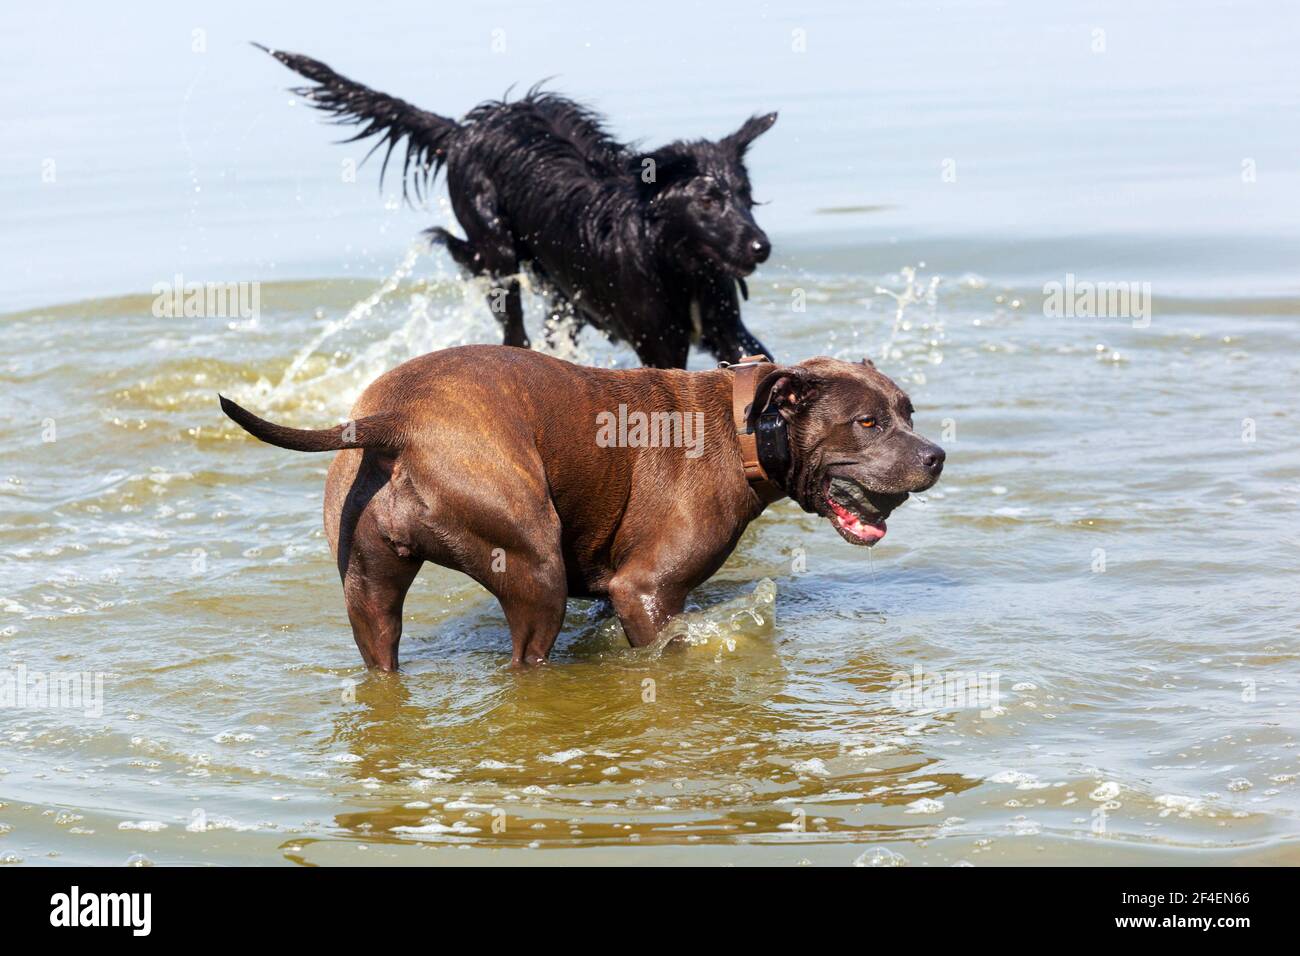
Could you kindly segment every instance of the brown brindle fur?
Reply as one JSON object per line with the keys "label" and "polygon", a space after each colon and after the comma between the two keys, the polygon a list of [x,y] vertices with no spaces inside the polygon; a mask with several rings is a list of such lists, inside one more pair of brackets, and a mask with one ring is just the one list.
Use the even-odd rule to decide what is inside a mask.
{"label": "brown brindle fur", "polygon": [[[613,370],[577,366],[533,351],[502,346],[465,346],[422,355],[385,374],[366,389],[352,410],[356,432],[291,430],[264,421],[223,399],[227,412],[258,438],[303,450],[339,450],[329,470],[324,497],[325,529],[338,566],[355,640],[368,667],[397,668],[404,596],[424,561],[463,571],[499,598],[509,624],[515,665],[545,662],[562,625],[567,597],[608,596],[633,646],[648,645],[671,617],[681,612],[688,593],[718,570],[764,504],[745,479],[731,417],[731,371]],[[906,396],[872,366],[816,358],[800,365],[762,369],[755,405],[761,408],[770,394],[788,420],[793,464],[784,486],[806,510],[827,513],[819,489],[827,474],[867,468],[863,487],[887,494],[929,486],[939,473],[906,463],[930,445],[911,431]],[[702,455],[691,459],[681,447],[602,447],[596,443],[598,412],[616,412],[621,403],[631,411],[704,413]],[[865,455],[851,418],[881,408],[898,415],[897,433],[879,436],[875,455]]]}

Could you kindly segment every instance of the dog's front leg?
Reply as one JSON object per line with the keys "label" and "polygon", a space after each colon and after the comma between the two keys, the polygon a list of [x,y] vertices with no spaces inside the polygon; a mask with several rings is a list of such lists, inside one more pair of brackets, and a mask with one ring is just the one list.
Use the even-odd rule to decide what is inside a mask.
{"label": "dog's front leg", "polygon": [[502,605],[510,628],[512,643],[512,665],[519,667],[545,663],[562,627],[565,608],[565,594],[562,588],[540,591],[536,594],[502,599]]}
{"label": "dog's front leg", "polygon": [[746,356],[753,355],[763,355],[775,362],[775,358],[765,345],[749,332],[741,320],[737,318],[735,327],[730,336],[726,339],[721,351],[715,350],[714,354],[722,361],[735,362]]}
{"label": "dog's front leg", "polygon": [[741,317],[739,303],[734,284],[729,280],[727,286],[710,288],[701,300],[701,345],[722,362],[735,363],[745,356],[762,354],[775,361],[775,356],[747,329]]}
{"label": "dog's front leg", "polygon": [[689,589],[679,582],[665,579],[653,570],[635,565],[627,565],[620,569],[611,580],[608,588],[610,600],[630,642],[635,647],[642,647],[652,643],[671,618],[682,612]]}
{"label": "dog's front leg", "polygon": [[685,368],[689,357],[690,339],[685,330],[679,329],[665,322],[657,332],[637,337],[633,342],[634,349],[643,366],[649,368]]}

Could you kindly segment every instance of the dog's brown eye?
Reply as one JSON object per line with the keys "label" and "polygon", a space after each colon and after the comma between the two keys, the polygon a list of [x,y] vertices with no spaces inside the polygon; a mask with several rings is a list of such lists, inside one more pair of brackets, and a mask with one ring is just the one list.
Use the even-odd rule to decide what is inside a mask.
{"label": "dog's brown eye", "polygon": [[877,423],[876,419],[873,417],[865,417],[857,419],[857,424],[866,428],[872,428],[876,427]]}

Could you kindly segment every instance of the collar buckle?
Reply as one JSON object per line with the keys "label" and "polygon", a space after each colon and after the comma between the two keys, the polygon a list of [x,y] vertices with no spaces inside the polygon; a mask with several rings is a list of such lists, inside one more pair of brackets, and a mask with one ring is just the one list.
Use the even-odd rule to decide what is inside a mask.
{"label": "collar buckle", "polygon": [[784,496],[783,491],[764,466],[762,452],[779,445],[784,448],[784,420],[777,414],[774,421],[761,421],[757,432],[749,427],[758,382],[758,370],[760,366],[773,364],[765,355],[744,355],[738,363],[720,363],[720,367],[733,371],[732,400],[733,422],[739,444],[746,478],[765,504]]}

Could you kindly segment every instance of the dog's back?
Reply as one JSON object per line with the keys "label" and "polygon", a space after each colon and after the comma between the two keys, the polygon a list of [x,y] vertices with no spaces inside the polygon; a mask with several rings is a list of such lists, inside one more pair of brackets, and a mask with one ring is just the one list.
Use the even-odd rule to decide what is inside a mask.
{"label": "dog's back", "polygon": [[[592,112],[568,98],[534,89],[520,100],[483,103],[467,114],[446,156],[447,183],[460,221],[492,218],[481,215],[491,194],[491,212],[507,223],[515,259],[542,268],[566,253],[595,244],[595,233],[606,236],[628,218],[637,188],[625,147],[611,138]],[[463,208],[457,204],[457,196],[473,199]],[[561,267],[558,278],[569,270]]]}
{"label": "dog's back", "polygon": [[534,88],[520,100],[487,102],[478,106],[465,116],[458,144],[475,144],[473,149],[454,150],[467,154],[478,152],[486,166],[510,161],[517,157],[532,163],[561,163],[569,172],[599,178],[626,176],[627,162],[624,146],[611,138],[594,112],[563,96]]}

